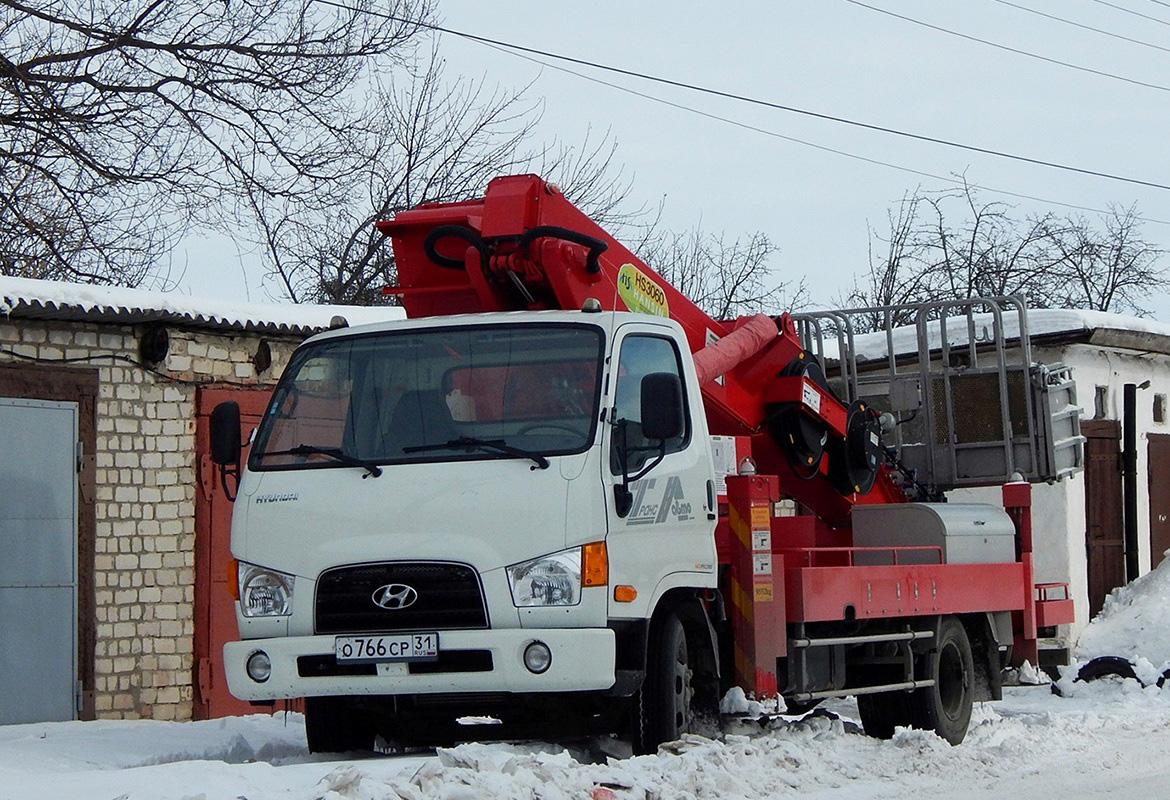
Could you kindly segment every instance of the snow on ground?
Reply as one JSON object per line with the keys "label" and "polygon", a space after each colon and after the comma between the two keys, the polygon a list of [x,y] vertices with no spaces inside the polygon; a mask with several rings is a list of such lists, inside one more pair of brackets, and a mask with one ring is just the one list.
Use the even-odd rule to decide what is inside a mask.
{"label": "snow on ground", "polygon": [[1142,688],[1135,682],[1103,681],[1088,685],[1073,698],[1059,698],[1044,687],[1009,687],[1004,702],[978,706],[966,743],[954,748],[930,733],[905,730],[890,741],[873,740],[857,732],[855,706],[846,700],[829,706],[833,716],[817,715],[768,730],[744,723],[721,742],[694,736],[664,749],[656,756],[605,759],[550,744],[468,744],[430,754],[343,759],[310,756],[304,751],[302,722],[298,715],[256,716],[194,723],[138,722],[53,723],[0,727],[0,798],[202,799],[281,798],[312,800],[484,800],[488,798],[611,799],[830,797],[840,800],[926,796],[961,800],[1012,791],[1033,800],[1060,800],[1117,795],[1138,798],[1165,798],[1170,780],[1170,689]]}
{"label": "snow on ground", "polygon": [[913,796],[965,800],[1010,794],[1036,800],[1118,797],[1158,800],[1170,794],[1170,683],[1160,689],[1148,679],[1170,658],[1170,559],[1148,575],[1114,593],[1100,616],[1089,625],[1076,652],[1080,662],[1102,654],[1137,659],[1145,687],[1135,680],[1105,679],[1071,686],[1071,674],[1060,681],[1066,697],[1055,696],[1046,685],[1007,687],[1003,702],[977,705],[965,743],[954,748],[930,732],[900,730],[889,742],[868,738],[859,732],[855,702],[835,701],[802,720],[780,720],[765,728],[753,721],[732,722],[718,740],[696,736],[663,747],[656,756],[620,758],[621,743],[611,740],[564,746],[553,744],[471,744],[413,755],[339,758],[308,755],[304,745],[303,719],[297,714],[260,715],[200,722],[102,721],[0,726],[0,800],[54,800],[59,797],[104,800],[433,800],[660,800],[712,798],[738,800],[786,797],[880,800]]}

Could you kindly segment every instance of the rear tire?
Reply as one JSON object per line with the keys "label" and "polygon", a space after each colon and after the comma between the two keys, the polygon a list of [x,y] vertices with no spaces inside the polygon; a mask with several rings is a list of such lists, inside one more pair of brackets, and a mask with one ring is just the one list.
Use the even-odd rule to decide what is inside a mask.
{"label": "rear tire", "polygon": [[309,753],[331,753],[374,750],[375,726],[373,718],[366,712],[359,709],[346,697],[310,697],[305,699],[305,728]]}
{"label": "rear tire", "polygon": [[918,712],[921,716],[921,727],[933,731],[953,745],[961,744],[968,729],[972,712],[975,684],[974,663],[969,638],[959,618],[950,616],[942,618],[936,647],[929,655],[929,676],[935,680],[935,685],[913,692]]}
{"label": "rear tire", "polygon": [[935,680],[934,685],[909,692],[897,691],[857,696],[858,708],[866,735],[889,740],[897,727],[909,727],[933,731],[954,746],[961,743],[966,735],[972,712],[975,687],[975,668],[970,642],[964,627],[958,618],[949,615],[941,620],[935,648],[926,655],[926,677]]}
{"label": "rear tire", "polygon": [[694,695],[686,632],[681,620],[675,613],[669,612],[652,624],[647,660],[647,671],[642,687],[632,698],[631,723],[631,742],[635,755],[654,754],[661,743],[676,740],[694,727]]}
{"label": "rear tire", "polygon": [[863,729],[868,736],[881,739],[891,739],[897,727],[923,727],[915,716],[915,709],[911,693],[903,691],[897,691],[874,694],[857,695],[857,703]]}

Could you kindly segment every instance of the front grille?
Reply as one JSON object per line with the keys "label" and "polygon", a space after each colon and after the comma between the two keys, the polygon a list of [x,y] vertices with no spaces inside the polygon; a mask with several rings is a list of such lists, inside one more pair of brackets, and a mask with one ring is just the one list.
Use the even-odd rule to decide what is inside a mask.
{"label": "front grille", "polygon": [[[423,630],[475,629],[488,627],[487,611],[477,573],[467,565],[428,562],[389,562],[336,568],[322,573],[317,584],[315,614],[316,633],[357,633]],[[411,587],[417,594],[417,600],[406,608],[386,609],[375,604],[373,598],[378,588],[394,584]]]}

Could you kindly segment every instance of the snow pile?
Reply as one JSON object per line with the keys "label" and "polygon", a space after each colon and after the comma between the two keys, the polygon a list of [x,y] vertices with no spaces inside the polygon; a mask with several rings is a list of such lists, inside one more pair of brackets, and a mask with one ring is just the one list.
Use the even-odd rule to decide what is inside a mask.
{"label": "snow pile", "polygon": [[[966,743],[954,748],[931,732],[901,729],[890,742],[865,737],[849,716],[856,716],[855,706],[843,702],[832,705],[842,715],[822,713],[747,735],[727,735],[721,742],[694,735],[664,746],[657,755],[592,763],[556,746],[525,746],[468,744],[439,751],[437,761],[426,763],[411,777],[383,782],[362,778],[359,792],[321,793],[328,800],[348,797],[393,800],[516,798],[623,800],[665,800],[669,798],[720,798],[725,800],[780,797],[891,797],[912,794],[953,797],[982,796],[987,787],[1037,773],[1037,766],[1063,760],[1074,774],[1076,762],[1111,738],[1141,737],[1152,727],[1165,730],[1170,719],[1170,692],[1144,689],[1134,682],[1093,685],[1080,698],[1060,699],[1041,688],[1013,689],[1007,703],[977,705]],[[355,786],[352,770],[330,776],[320,787]]]}
{"label": "snow pile", "polygon": [[389,757],[311,756],[305,751],[302,715],[254,716],[190,723],[112,721],[0,726],[0,800],[88,797],[125,800],[229,800],[283,797],[295,800],[508,800],[523,798],[590,800],[740,800],[784,797],[841,800],[883,800],[916,796],[974,800],[1010,791],[1037,800],[1067,800],[1102,796],[1117,789],[1118,775],[1124,775],[1127,797],[1162,797],[1170,777],[1170,690],[1144,689],[1135,681],[1102,681],[1085,685],[1075,698],[1059,698],[1042,687],[1007,688],[1003,702],[977,705],[965,744],[953,748],[931,733],[902,729],[888,742],[858,734],[855,703],[831,700],[826,710],[799,721],[781,721],[717,740],[692,735],[663,747],[657,755],[620,759],[601,756],[605,740],[574,751],[555,744],[467,744],[433,753]]}
{"label": "snow pile", "polygon": [[0,726],[0,787],[5,770],[17,766],[24,770],[34,765],[55,770],[139,768],[196,759],[240,764],[255,761],[278,762],[285,758],[303,755],[305,750],[303,724],[298,715],[253,716],[195,722],[131,721],[95,721],[82,724],[63,722]]}
{"label": "snow pile", "polygon": [[[1114,590],[1106,600],[1102,611],[1086,628],[1079,639],[1075,652],[1076,659],[1083,662],[1099,656],[1109,655],[1123,657],[1137,664],[1142,660],[1151,663],[1158,673],[1170,665],[1170,558],[1166,558],[1157,568],[1128,585]],[[1150,682],[1140,674],[1143,681]]]}

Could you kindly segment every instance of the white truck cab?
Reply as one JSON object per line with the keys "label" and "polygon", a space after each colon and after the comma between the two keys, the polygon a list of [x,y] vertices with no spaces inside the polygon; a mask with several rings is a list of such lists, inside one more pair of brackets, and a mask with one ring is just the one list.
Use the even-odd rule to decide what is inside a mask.
{"label": "white truck cab", "polygon": [[682,329],[670,319],[630,313],[546,311],[452,316],[339,329],[312,337],[295,352],[274,394],[240,475],[230,545],[238,566],[238,640],[223,648],[230,691],[253,702],[305,696],[310,749],[330,751],[369,747],[375,736],[402,741],[454,724],[453,714],[481,708],[492,717],[537,725],[573,711],[590,716],[643,689],[650,618],[680,595],[692,598],[717,586],[714,477],[703,403]]}

